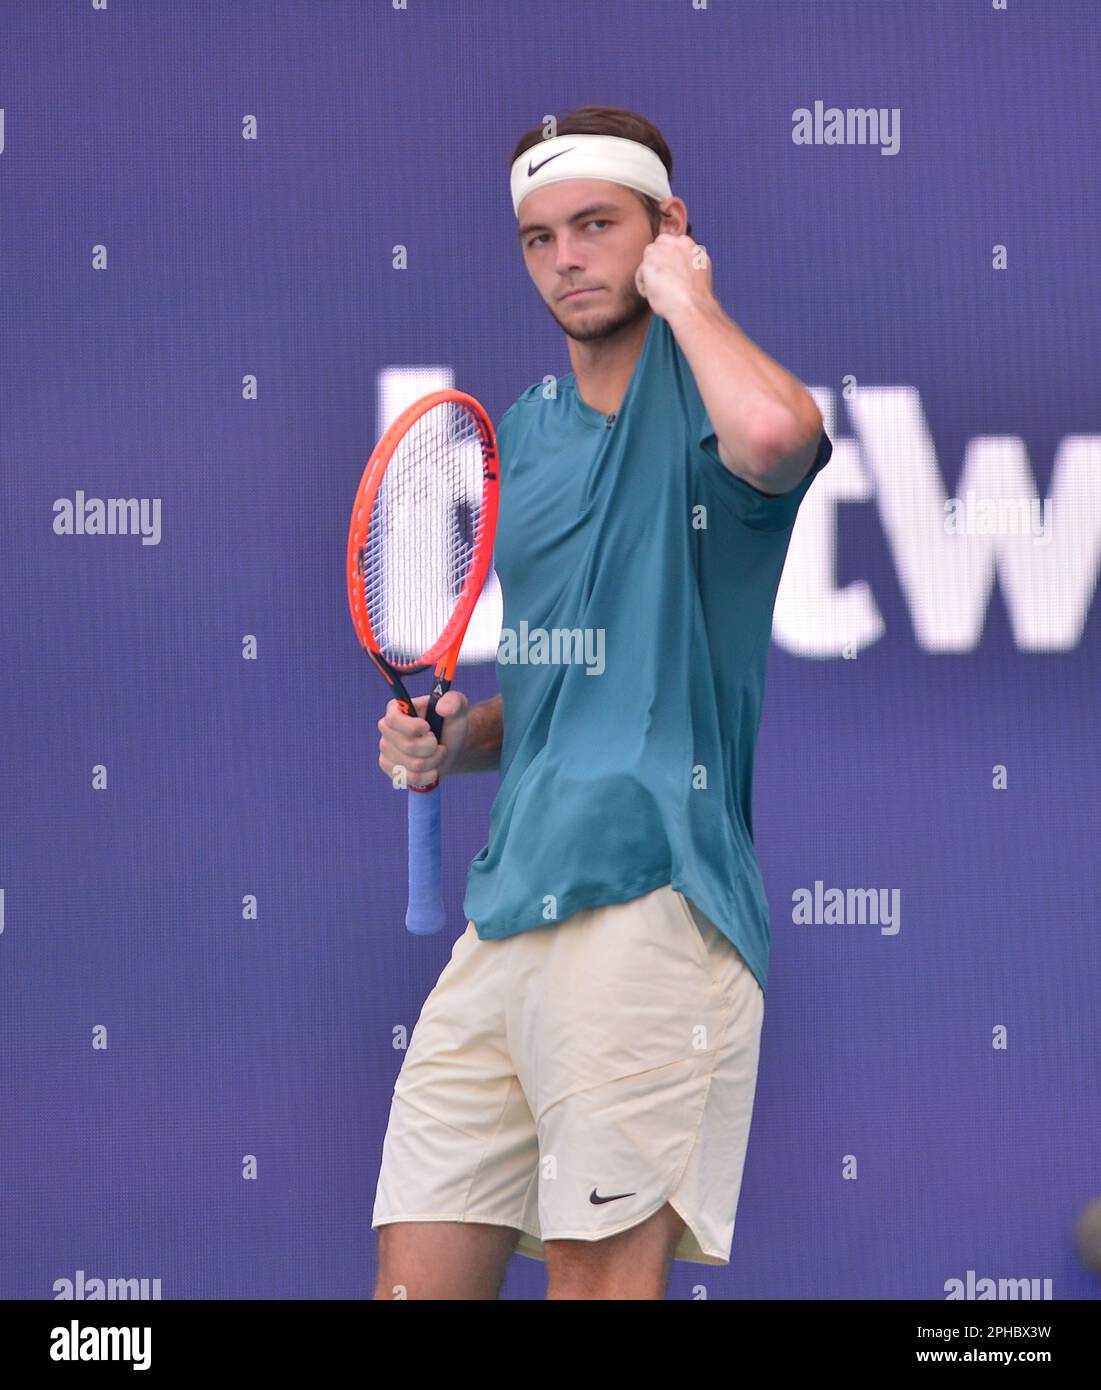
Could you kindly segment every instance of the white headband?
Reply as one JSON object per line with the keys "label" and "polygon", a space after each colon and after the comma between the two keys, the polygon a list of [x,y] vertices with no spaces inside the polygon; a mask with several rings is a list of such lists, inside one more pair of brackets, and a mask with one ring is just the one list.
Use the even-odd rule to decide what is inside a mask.
{"label": "white headband", "polygon": [[599,134],[560,135],[531,147],[516,159],[511,170],[511,193],[515,214],[519,217],[519,204],[531,192],[550,183],[579,178],[605,180],[622,184],[660,200],[672,197],[668,174],[659,156],[650,148],[632,140]]}

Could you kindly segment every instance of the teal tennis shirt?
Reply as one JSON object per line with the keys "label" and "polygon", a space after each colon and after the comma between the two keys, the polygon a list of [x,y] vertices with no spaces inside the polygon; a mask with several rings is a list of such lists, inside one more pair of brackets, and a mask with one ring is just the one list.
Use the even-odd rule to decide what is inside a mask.
{"label": "teal tennis shirt", "polygon": [[463,909],[482,940],[557,924],[584,908],[625,902],[667,884],[683,893],[733,942],[764,990],[770,941],[767,901],[752,839],[752,778],[775,596],[799,503],[833,450],[825,434],[810,473],[789,493],[769,497],[725,470],[693,373],[666,321],[654,314],[619,413],[606,416],[580,399],[573,372],[553,383],[532,385],[505,413],[498,428],[501,495],[494,561],[503,592],[503,624],[496,665],[505,718],[499,788],[492,808],[488,842],[471,863]]}

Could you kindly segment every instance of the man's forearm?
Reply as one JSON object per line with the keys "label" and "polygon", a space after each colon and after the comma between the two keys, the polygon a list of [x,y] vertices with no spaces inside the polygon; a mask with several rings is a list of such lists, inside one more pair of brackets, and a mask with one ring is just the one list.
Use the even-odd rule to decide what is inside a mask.
{"label": "man's forearm", "polygon": [[491,699],[471,706],[468,712],[468,733],[461,752],[451,769],[451,773],[489,771],[499,769],[503,734],[503,699],[498,695]]}
{"label": "man's forearm", "polygon": [[823,424],[816,402],[799,380],[759,348],[727,314],[716,299],[687,305],[670,323],[678,343],[690,366],[719,444],[720,458],[728,470],[774,494],[794,487],[805,475],[817,451]]}

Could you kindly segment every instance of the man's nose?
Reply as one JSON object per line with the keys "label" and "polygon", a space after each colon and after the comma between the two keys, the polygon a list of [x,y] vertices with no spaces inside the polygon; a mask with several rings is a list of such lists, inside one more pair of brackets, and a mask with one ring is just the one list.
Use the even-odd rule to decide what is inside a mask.
{"label": "man's nose", "polygon": [[580,265],[580,249],[575,239],[566,232],[559,237],[556,246],[556,269],[561,270],[572,268]]}

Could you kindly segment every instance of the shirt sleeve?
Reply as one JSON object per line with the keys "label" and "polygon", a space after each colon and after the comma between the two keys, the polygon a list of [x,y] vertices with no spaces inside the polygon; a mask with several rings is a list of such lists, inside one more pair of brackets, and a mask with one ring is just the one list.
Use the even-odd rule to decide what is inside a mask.
{"label": "shirt sleeve", "polygon": [[516,408],[516,402],[505,411],[495,427],[494,434],[497,447],[499,470],[503,474],[508,447],[508,437],[510,433]]}
{"label": "shirt sleeve", "polygon": [[782,494],[769,494],[753,486],[727,469],[719,458],[717,438],[709,418],[705,413],[700,427],[698,467],[706,498],[717,497],[741,523],[754,530],[777,531],[788,529],[793,525],[800,505],[813,480],[832,456],[832,442],[823,430],[816,455],[808,472],[793,488]]}

